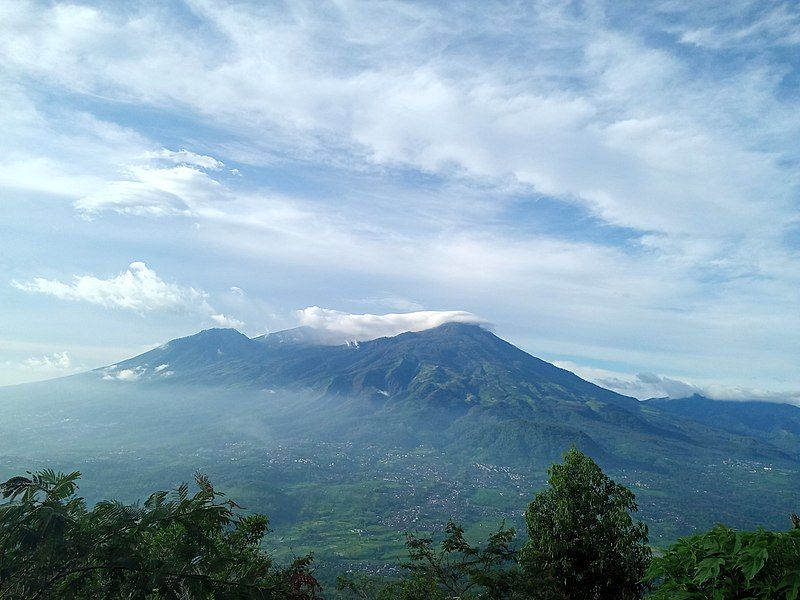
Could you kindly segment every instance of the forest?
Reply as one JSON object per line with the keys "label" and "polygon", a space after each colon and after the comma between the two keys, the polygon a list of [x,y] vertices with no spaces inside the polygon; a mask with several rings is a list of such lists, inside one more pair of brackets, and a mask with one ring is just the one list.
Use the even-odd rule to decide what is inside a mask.
{"label": "forest", "polygon": [[638,509],[634,492],[610,479],[592,459],[573,447],[549,471],[548,485],[535,495],[525,511],[526,536],[502,523],[484,541],[469,540],[462,525],[450,520],[439,535],[416,531],[406,532],[407,557],[386,574],[341,572],[335,582],[321,582],[315,571],[313,553],[283,563],[273,559],[277,543],[269,539],[269,517],[247,510],[218,490],[204,474],[195,474],[193,490],[187,483],[170,492],[156,491],[141,504],[107,500],[89,506],[78,494],[80,474],[43,470],[12,477],[0,486],[0,597],[9,599],[46,598],[145,598],[149,600],[201,598],[249,598],[311,600],[326,598],[425,599],[557,599],[714,598],[796,599],[800,590],[800,518],[787,514],[787,531],[738,531],[720,524],[707,531],[688,536],[663,549],[649,545],[647,526],[634,518]]}

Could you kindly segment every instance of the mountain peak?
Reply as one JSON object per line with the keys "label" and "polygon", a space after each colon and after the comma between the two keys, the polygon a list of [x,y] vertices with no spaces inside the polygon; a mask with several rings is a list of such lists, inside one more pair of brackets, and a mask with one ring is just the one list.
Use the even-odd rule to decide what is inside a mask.
{"label": "mountain peak", "polygon": [[461,333],[489,332],[481,323],[473,322],[450,321],[426,331],[438,330],[444,332]]}
{"label": "mountain peak", "polygon": [[250,338],[233,328],[209,328],[192,335],[172,340],[163,346],[172,347],[184,345],[227,344],[236,344],[240,345],[247,342],[250,342]]}
{"label": "mountain peak", "polygon": [[293,328],[265,334],[251,339],[272,347],[295,344],[296,345],[313,345],[332,346],[341,344],[340,336],[321,329],[318,329],[307,326],[301,326]]}

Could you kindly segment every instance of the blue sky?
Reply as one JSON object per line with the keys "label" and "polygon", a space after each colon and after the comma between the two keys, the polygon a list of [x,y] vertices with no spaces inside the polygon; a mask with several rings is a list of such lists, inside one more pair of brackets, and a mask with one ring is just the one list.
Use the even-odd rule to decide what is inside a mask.
{"label": "blue sky", "polygon": [[719,397],[800,401],[800,195],[800,9],[792,2],[347,2],[29,2],[0,0],[0,188],[0,385],[34,380],[107,364],[203,327],[232,325],[251,335],[307,323],[363,337],[438,323],[459,310],[491,324],[501,337],[602,384],[642,397],[700,392]]}

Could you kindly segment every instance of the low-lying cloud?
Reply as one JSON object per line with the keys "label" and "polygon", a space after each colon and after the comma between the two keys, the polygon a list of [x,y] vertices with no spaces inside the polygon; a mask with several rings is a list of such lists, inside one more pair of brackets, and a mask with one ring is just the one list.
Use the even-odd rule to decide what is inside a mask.
{"label": "low-lying cloud", "polygon": [[297,318],[300,324],[325,332],[331,343],[344,343],[350,341],[365,341],[382,337],[394,336],[406,332],[414,332],[433,328],[448,322],[475,323],[485,323],[485,321],[473,314],[465,311],[420,311],[404,313],[392,313],[380,315],[372,314],[353,314],[315,306],[296,311]]}
{"label": "low-lying cloud", "polygon": [[603,387],[625,395],[632,396],[642,400],[652,398],[666,398],[679,399],[697,395],[716,400],[773,402],[800,405],[800,390],[772,391],[757,388],[732,386],[717,384],[700,384],[648,372],[635,374],[624,373],[582,365],[569,361],[553,361],[557,366],[573,372],[583,378]]}

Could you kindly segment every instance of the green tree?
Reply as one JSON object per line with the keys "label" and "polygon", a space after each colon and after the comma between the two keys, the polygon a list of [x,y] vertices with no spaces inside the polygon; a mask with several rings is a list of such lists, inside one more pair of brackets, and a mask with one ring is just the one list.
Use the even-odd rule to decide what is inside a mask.
{"label": "green tree", "polygon": [[796,600],[800,592],[800,529],[795,528],[787,532],[772,532],[761,529],[751,532],[736,531],[719,524],[708,532],[680,539],[662,557],[654,558],[647,575],[658,587],[652,598],[657,599],[688,598],[773,600],[781,598]]}
{"label": "green tree", "polygon": [[15,477],[0,486],[4,500],[0,505],[0,598],[68,598],[146,598],[152,600],[176,598],[274,598],[301,600],[316,599],[320,587],[310,571],[311,557],[298,558],[288,567],[277,567],[260,546],[268,530],[268,520],[264,515],[244,514],[237,505],[214,488],[205,476],[196,475],[197,492],[191,495],[186,483],[171,493],[156,492],[141,506],[104,500],[89,510],[83,499],[76,495],[79,473],[64,474],[46,470],[23,477]]}
{"label": "green tree", "polygon": [[608,478],[592,459],[573,448],[565,454],[563,464],[553,465],[549,470],[549,488],[537,494],[529,506],[526,516],[529,538],[520,554],[520,563],[529,581],[545,582],[561,598],[588,600],[601,599],[621,600],[641,597],[645,587],[642,581],[651,557],[651,551],[647,543],[647,528],[643,523],[633,521],[630,514],[638,510],[633,492]]}
{"label": "green tree", "polygon": [[453,598],[466,599],[491,599],[530,598],[531,594],[523,593],[522,587],[525,582],[520,576],[516,559],[516,551],[512,546],[516,534],[514,529],[502,526],[481,545],[473,545],[466,540],[463,528],[450,520],[445,529],[445,535],[440,544],[434,544],[433,538],[407,534],[406,543],[410,560],[402,565],[409,575],[396,581],[385,583],[362,577],[339,577],[339,589],[351,591],[356,598],[387,600],[441,600]]}

